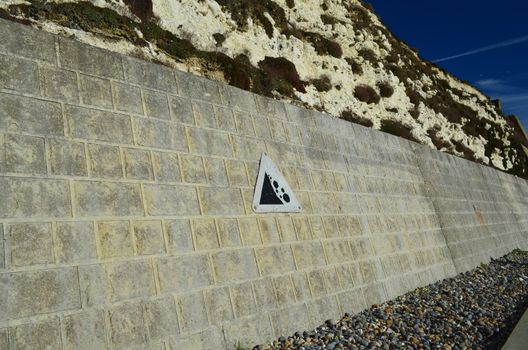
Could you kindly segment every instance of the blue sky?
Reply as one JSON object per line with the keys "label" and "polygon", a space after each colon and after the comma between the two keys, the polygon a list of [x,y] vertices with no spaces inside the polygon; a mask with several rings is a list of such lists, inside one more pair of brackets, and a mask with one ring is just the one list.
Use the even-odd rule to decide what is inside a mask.
{"label": "blue sky", "polygon": [[[436,63],[461,79],[468,81],[493,98],[500,98],[503,103],[503,111],[507,114],[516,114],[528,129],[528,1],[518,0],[509,0],[493,1],[487,0],[477,1],[445,0],[440,2],[411,0],[370,0],[376,12],[393,33],[413,47],[418,49],[422,57],[432,61],[448,58]],[[462,57],[450,58],[461,54]]]}

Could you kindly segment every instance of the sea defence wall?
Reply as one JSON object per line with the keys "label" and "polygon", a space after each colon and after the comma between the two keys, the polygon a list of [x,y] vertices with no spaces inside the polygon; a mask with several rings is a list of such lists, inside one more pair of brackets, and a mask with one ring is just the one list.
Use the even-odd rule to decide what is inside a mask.
{"label": "sea defence wall", "polygon": [[[108,52],[4,20],[0,20],[0,76],[0,349],[233,349],[237,343],[247,346],[316,326],[327,319],[354,312],[473,267],[515,248],[528,248],[528,183],[524,180],[416,144],[409,141],[162,66]],[[266,152],[278,165],[304,209],[296,214],[256,214],[250,206],[261,153]]]}

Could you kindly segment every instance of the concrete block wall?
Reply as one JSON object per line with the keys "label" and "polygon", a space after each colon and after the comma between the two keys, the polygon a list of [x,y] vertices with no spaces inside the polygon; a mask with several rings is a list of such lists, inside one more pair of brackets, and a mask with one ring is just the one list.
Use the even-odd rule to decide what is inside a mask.
{"label": "concrete block wall", "polygon": [[421,147],[417,152],[421,170],[428,188],[429,195],[433,200],[453,261],[458,272],[466,272],[481,263],[503,255],[516,248],[528,249],[528,185],[527,181],[463,159]]}
{"label": "concrete block wall", "polygon": [[[420,146],[402,139],[172,69],[105,51],[2,20],[0,50],[0,341],[0,349],[233,349],[235,344],[250,345],[309,328],[347,312],[354,312],[449,276],[527,242],[527,182]],[[255,214],[250,207],[261,153],[266,151],[279,166],[305,210],[299,214]]]}

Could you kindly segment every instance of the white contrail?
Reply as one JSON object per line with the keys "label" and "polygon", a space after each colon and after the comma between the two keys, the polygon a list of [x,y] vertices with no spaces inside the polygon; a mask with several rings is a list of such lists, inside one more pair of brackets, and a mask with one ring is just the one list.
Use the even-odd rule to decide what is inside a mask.
{"label": "white contrail", "polygon": [[501,48],[518,44],[528,41],[528,35],[516,38],[505,41],[480,48],[459,54],[439,59],[432,61],[436,63],[463,57],[496,49]]}

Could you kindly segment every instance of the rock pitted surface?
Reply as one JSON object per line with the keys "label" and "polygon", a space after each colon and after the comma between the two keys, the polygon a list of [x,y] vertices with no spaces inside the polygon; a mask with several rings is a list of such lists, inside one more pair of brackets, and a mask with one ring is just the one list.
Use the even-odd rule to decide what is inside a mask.
{"label": "rock pitted surface", "polygon": [[369,5],[359,0],[199,0],[95,0],[87,1],[67,0],[43,1],[7,0],[0,4],[1,16],[38,26],[50,31],[75,36],[85,42],[133,55],[140,56],[183,69],[251,91],[284,100],[407,138],[429,146],[526,177],[528,164],[520,145],[527,140],[515,136],[515,131],[503,115],[499,107],[480,91],[419,57],[418,53],[393,35],[375,14]]}
{"label": "rock pitted surface", "polygon": [[342,319],[336,322],[329,320],[315,330],[302,332],[289,337],[283,337],[260,349],[301,349],[306,350],[329,349],[499,349],[528,304],[528,253],[517,250],[486,265],[482,265],[471,271],[414,291],[380,305],[376,305],[354,316],[346,314]]}

